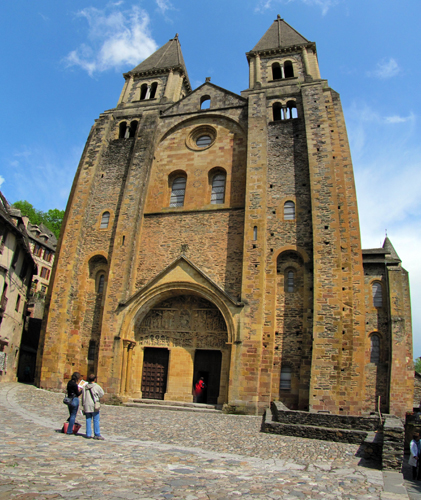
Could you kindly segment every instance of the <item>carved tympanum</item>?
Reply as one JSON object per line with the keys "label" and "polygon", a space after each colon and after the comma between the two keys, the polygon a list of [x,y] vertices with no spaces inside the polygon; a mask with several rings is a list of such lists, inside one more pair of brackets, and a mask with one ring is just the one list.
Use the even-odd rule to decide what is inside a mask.
{"label": "carved tympanum", "polygon": [[143,319],[139,317],[135,323],[135,337],[141,346],[183,347],[202,348],[223,348],[227,341],[227,328],[223,317],[218,308],[205,299],[194,296],[178,296],[162,302],[152,309]]}

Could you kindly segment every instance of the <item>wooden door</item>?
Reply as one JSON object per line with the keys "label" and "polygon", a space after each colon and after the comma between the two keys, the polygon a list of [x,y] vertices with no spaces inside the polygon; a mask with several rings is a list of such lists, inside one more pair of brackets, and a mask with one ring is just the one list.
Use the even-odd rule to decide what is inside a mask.
{"label": "wooden door", "polygon": [[142,398],[149,399],[156,399],[163,400],[166,389],[168,367],[169,353],[168,349],[160,348],[144,348],[144,357],[142,379],[142,384],[141,388],[142,392]]}

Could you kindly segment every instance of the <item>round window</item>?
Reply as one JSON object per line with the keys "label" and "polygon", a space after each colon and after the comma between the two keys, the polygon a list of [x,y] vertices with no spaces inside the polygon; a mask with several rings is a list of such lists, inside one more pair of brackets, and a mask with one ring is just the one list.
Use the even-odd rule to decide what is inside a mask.
{"label": "round window", "polygon": [[212,138],[208,135],[201,135],[196,141],[196,145],[199,147],[205,147],[209,146],[212,142]]}
{"label": "round window", "polygon": [[217,132],[215,128],[209,125],[202,125],[195,128],[190,132],[186,138],[186,146],[190,149],[196,151],[202,151],[207,149],[211,147],[215,143]]}

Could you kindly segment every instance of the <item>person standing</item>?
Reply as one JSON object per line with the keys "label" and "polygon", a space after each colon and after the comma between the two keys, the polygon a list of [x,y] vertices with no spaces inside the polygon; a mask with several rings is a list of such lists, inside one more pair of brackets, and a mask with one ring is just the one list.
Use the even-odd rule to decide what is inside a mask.
{"label": "person standing", "polygon": [[410,443],[410,457],[408,463],[408,464],[412,466],[412,479],[414,480],[418,479],[417,469],[419,460],[419,452],[420,446],[419,448],[420,437],[419,433],[415,432],[412,439]]}
{"label": "person standing", "polygon": [[66,434],[69,435],[73,435],[73,427],[76,419],[77,413],[79,406],[79,397],[83,391],[77,386],[82,377],[80,373],[74,372],[70,380],[67,385],[67,391],[68,397],[72,399],[71,403],[68,405],[69,413],[68,426]]}
{"label": "person standing", "polygon": [[88,383],[83,387],[82,404],[86,419],[86,438],[92,438],[92,421],[93,419],[94,433],[94,439],[100,440],[104,440],[100,432],[100,416],[99,412],[100,404],[99,400],[104,394],[103,389],[96,383],[97,379],[96,375],[92,374],[88,376]]}

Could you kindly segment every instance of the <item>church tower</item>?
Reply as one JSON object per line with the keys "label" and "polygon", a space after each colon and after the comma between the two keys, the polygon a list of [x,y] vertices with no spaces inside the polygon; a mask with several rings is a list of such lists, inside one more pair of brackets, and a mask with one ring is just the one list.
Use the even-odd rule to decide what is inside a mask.
{"label": "church tower", "polygon": [[[91,131],[72,187],[50,287],[38,361],[38,384],[48,388],[62,388],[73,371],[97,373],[110,399],[151,399],[215,404],[230,412],[260,413],[275,399],[292,409],[356,415],[376,410],[381,392],[381,410],[401,414],[412,407],[411,370],[406,368],[412,356],[408,278],[388,243],[383,249],[361,250],[356,194],[350,152],[339,96],[320,75],[316,47],[278,16],[248,56],[250,87],[238,95],[211,83],[210,79],[192,92],[177,35],[127,74],[117,107],[101,114]],[[203,376],[208,390],[198,398],[192,387]],[[381,290],[385,299],[373,301],[372,292]],[[385,318],[394,318],[391,328]],[[398,337],[399,347],[391,346]]]}

